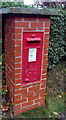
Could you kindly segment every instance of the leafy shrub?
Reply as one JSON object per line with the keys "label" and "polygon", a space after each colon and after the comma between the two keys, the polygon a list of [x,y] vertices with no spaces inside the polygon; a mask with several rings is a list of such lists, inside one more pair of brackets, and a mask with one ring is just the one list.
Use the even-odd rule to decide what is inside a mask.
{"label": "leafy shrub", "polygon": [[0,1],[0,8],[13,7],[22,7],[23,5],[23,3],[17,2],[8,2]]}
{"label": "leafy shrub", "polygon": [[65,22],[66,18],[65,13],[64,11],[61,11],[61,15],[59,16],[54,16],[52,17],[51,15],[51,26],[50,30],[51,28],[50,33],[50,41],[49,56],[49,69],[52,69],[53,68],[62,61],[63,61],[64,56],[65,58],[66,52],[65,54],[66,48],[65,49],[66,45],[66,40],[65,42],[66,38],[65,34],[66,26],[65,28],[66,23]]}
{"label": "leafy shrub", "polygon": [[64,38],[65,42],[64,47],[65,53],[66,51],[66,13],[65,11],[64,18]]}
{"label": "leafy shrub", "polygon": [[4,8],[11,7],[26,7],[27,8],[28,7],[33,8],[35,6],[31,5],[24,5],[23,2],[12,2],[6,1],[8,2],[0,1],[0,8]]}

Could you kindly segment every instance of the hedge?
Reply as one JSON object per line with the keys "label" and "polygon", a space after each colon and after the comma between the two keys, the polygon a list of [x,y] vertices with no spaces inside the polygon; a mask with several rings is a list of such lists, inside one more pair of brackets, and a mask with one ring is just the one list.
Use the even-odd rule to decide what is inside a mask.
{"label": "hedge", "polygon": [[62,9],[61,14],[60,16],[54,16],[52,17],[51,15],[51,25],[50,30],[51,28],[50,33],[50,40],[49,55],[49,69],[52,69],[53,68],[61,62],[65,60],[66,54],[66,34],[65,36],[66,30],[66,21],[65,23],[66,19],[66,15],[65,10],[64,12]]}
{"label": "hedge", "polygon": [[11,2],[7,1],[9,2],[0,1],[0,8],[4,8],[11,7],[27,7],[25,8],[30,7],[31,7],[31,8],[35,6],[31,5],[33,6],[29,5],[24,5],[24,3],[22,2]]}

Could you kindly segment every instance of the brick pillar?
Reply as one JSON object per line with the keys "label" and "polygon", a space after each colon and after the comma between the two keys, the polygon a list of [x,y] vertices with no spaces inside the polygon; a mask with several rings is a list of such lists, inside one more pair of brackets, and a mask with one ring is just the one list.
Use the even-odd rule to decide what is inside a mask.
{"label": "brick pillar", "polygon": [[[5,52],[5,69],[7,84],[9,88],[11,101],[12,101],[14,110],[14,114],[15,114],[29,110],[35,108],[39,106],[41,106],[45,105],[45,101],[46,83],[47,74],[48,60],[48,56],[49,38],[50,24],[50,20],[49,18],[33,17],[32,16],[30,17],[13,16],[11,17],[7,17],[5,20]],[[39,82],[35,82],[24,85],[21,84],[21,50],[23,46],[22,45],[23,32],[25,31],[33,32],[40,31],[43,30],[44,32],[43,46],[42,55],[42,64],[41,69],[42,67],[41,74],[41,80]]]}

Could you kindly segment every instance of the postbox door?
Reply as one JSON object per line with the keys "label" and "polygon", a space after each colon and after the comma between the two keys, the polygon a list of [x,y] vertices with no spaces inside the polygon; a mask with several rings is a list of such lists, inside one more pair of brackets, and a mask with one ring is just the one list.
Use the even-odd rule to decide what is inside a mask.
{"label": "postbox door", "polygon": [[23,35],[23,40],[22,47],[23,45],[22,52],[22,84],[26,84],[31,82],[35,82],[40,80],[41,73],[41,69],[42,57],[42,53],[43,39],[43,32],[24,32]]}

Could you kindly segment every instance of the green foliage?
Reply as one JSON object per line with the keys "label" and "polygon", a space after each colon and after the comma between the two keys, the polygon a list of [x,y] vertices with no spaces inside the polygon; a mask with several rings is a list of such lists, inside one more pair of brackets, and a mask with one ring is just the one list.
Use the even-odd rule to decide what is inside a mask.
{"label": "green foliage", "polygon": [[66,53],[66,13],[65,11],[64,18],[64,38],[65,42],[64,49]]}
{"label": "green foliage", "polygon": [[52,69],[53,68],[62,61],[63,57],[65,57],[66,53],[65,52],[66,47],[65,49],[66,45],[66,41],[64,40],[66,40],[65,31],[66,30],[65,25],[66,25],[65,20],[66,19],[65,12],[63,11],[61,11],[61,15],[59,16],[51,16],[51,26],[50,30],[51,28],[50,33],[50,41],[49,56],[49,69]]}
{"label": "green foliage", "polygon": [[35,6],[31,5],[33,6],[28,5],[24,5],[23,2],[8,2],[0,1],[0,8],[4,8],[11,7],[27,7],[25,8],[30,7],[34,8],[33,7]]}
{"label": "green foliage", "polygon": [[0,8],[13,7],[22,7],[23,5],[23,3],[17,2],[6,2],[0,1]]}

